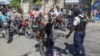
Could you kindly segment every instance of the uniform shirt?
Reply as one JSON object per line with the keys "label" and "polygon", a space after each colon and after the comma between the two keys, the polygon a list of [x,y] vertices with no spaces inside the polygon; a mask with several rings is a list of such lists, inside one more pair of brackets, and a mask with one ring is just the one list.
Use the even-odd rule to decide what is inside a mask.
{"label": "uniform shirt", "polygon": [[[77,15],[74,19],[73,25],[77,26],[80,22],[80,19]],[[84,16],[80,14],[79,16],[84,17]]]}

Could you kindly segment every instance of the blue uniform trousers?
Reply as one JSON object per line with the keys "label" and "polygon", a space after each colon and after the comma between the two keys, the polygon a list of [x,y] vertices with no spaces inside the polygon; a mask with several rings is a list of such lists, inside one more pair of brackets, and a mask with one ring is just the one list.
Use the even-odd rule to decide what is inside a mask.
{"label": "blue uniform trousers", "polygon": [[85,49],[83,44],[85,35],[85,31],[75,31],[74,36],[74,44],[76,55],[74,56],[81,56],[81,52],[83,54],[85,54]]}

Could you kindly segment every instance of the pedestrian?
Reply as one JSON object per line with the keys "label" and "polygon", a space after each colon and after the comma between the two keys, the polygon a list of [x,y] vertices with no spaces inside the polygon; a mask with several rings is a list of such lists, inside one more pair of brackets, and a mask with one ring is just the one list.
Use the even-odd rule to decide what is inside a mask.
{"label": "pedestrian", "polygon": [[54,13],[56,17],[60,15],[61,13],[59,6],[56,6],[54,9]]}
{"label": "pedestrian", "polygon": [[68,15],[68,19],[67,28],[69,30],[72,28],[73,24],[74,17],[75,17],[73,12],[73,8],[72,7],[69,11]]}
{"label": "pedestrian", "polygon": [[14,25],[12,20],[9,20],[8,23],[8,33],[7,31],[8,35],[8,37],[7,35],[8,39],[7,43],[11,43],[13,41],[14,31],[14,26],[12,25]]}
{"label": "pedestrian", "polygon": [[23,11],[20,7],[17,12],[15,14],[15,25],[16,25],[18,30],[17,31],[18,34],[19,32],[20,31],[23,19]]}
{"label": "pedestrian", "polygon": [[46,52],[45,56],[53,56],[54,55],[53,51],[54,53],[54,44],[53,37],[53,33],[52,29],[53,27],[53,23],[49,22],[48,22],[45,27],[45,31],[47,35],[46,42],[45,41]]}
{"label": "pedestrian", "polygon": [[0,10],[0,28],[2,28],[2,21],[1,16],[2,18],[2,12]]}
{"label": "pedestrian", "polygon": [[93,11],[93,22],[95,22],[95,18],[98,12],[95,8]]}
{"label": "pedestrian", "polygon": [[0,17],[0,19],[2,23],[1,24],[3,28],[7,26],[7,22],[9,18],[8,14],[6,13],[2,13]]}
{"label": "pedestrian", "polygon": [[45,26],[45,21],[44,17],[42,13],[41,12],[36,20],[37,24],[37,25],[44,26]]}
{"label": "pedestrian", "polygon": [[30,17],[32,18],[33,14],[31,13],[35,10],[33,9],[32,8],[29,12]]}
{"label": "pedestrian", "polygon": [[49,12],[48,13],[48,17],[49,19],[48,20],[52,22],[53,22],[55,16],[54,13],[54,8],[51,8]]}
{"label": "pedestrian", "polygon": [[[7,30],[8,36],[7,34],[8,39],[7,43],[11,43],[13,39],[13,33],[11,28],[10,27],[11,22],[9,18],[10,16],[9,11],[8,13],[5,9],[4,11],[2,9],[2,13],[0,17],[1,19],[0,18],[1,22],[2,28],[6,30],[7,28],[8,32]],[[4,35],[5,33],[4,31],[3,33],[3,37],[7,37]],[[4,9],[6,8],[2,8]]]}
{"label": "pedestrian", "polygon": [[86,56],[84,45],[83,46],[85,36],[86,32],[85,34],[86,31],[87,19],[82,13],[80,10],[78,10],[74,12],[75,17],[73,23],[73,25],[70,31],[66,36],[66,38],[70,38],[68,37],[73,33],[71,32],[75,31],[74,34],[74,43],[75,51],[75,53],[76,51],[75,56]]}
{"label": "pedestrian", "polygon": [[44,56],[44,49],[43,51],[44,47],[43,44],[45,35],[44,30],[45,32],[45,23],[44,25],[45,21],[43,23],[42,19],[44,18],[40,18],[40,21],[37,23],[39,24],[37,28],[36,30],[35,28],[36,34],[36,36],[39,41],[39,46],[40,54],[43,56]]}

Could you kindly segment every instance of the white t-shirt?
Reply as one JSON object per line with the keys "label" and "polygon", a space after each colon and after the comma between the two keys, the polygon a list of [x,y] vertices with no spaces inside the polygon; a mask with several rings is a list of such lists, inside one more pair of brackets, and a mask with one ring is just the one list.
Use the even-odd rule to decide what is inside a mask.
{"label": "white t-shirt", "polygon": [[50,12],[51,15],[54,15],[54,12]]}
{"label": "white t-shirt", "polygon": [[17,12],[16,14],[15,12],[15,16],[16,18],[14,19],[22,19],[22,14],[21,14]]}
{"label": "white t-shirt", "polygon": [[68,15],[72,15],[72,11],[70,9]]}
{"label": "white t-shirt", "polygon": [[61,14],[61,11],[57,11],[57,9],[55,9],[54,12],[55,15],[58,16]]}

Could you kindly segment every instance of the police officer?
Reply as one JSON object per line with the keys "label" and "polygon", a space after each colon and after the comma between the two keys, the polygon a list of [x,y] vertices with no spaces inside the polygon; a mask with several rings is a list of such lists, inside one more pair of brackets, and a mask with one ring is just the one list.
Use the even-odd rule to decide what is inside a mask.
{"label": "police officer", "polygon": [[84,16],[80,10],[74,12],[75,18],[74,16],[73,26],[68,34],[67,36],[66,34],[66,38],[68,38],[75,29],[74,36],[74,42],[75,52],[75,56],[86,56],[85,51],[85,49],[83,44],[84,42],[85,32],[86,28],[85,30],[87,22],[87,18]]}

